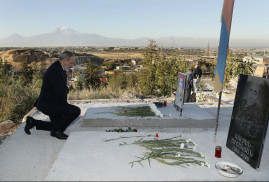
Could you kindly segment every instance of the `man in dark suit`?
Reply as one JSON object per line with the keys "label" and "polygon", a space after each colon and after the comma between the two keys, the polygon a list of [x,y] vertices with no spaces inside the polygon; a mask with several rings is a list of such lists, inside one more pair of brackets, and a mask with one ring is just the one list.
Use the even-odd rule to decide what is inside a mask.
{"label": "man in dark suit", "polygon": [[37,100],[35,105],[37,109],[46,115],[48,115],[51,121],[52,122],[47,122],[35,119],[31,117],[27,116],[26,124],[24,129],[27,134],[31,134],[30,130],[35,126],[37,130],[44,130],[51,131],[50,135],[59,139],[67,139],[68,135],[64,134],[65,129],[79,116],[81,111],[79,107],[72,105],[67,102],[67,95],[69,92],[69,84],[68,84],[66,71],[74,66],[75,58],[73,52],[65,51],[59,56],[59,60],[53,63],[46,71],[44,75],[40,94]]}

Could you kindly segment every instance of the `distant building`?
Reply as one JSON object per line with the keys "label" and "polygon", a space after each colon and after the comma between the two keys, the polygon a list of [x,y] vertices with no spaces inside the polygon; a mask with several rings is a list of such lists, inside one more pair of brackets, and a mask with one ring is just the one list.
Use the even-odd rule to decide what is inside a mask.
{"label": "distant building", "polygon": [[114,47],[114,50],[121,50],[121,48],[119,47]]}
{"label": "distant building", "polygon": [[266,66],[269,65],[269,57],[265,56],[246,56],[243,58],[243,62],[248,62],[253,61],[257,64]]}
{"label": "distant building", "polygon": [[114,75],[115,73],[115,71],[113,70],[111,71],[105,71],[105,75]]}
{"label": "distant building", "polygon": [[201,56],[201,58],[210,59],[216,59],[218,57],[216,56]]}
{"label": "distant building", "polygon": [[254,61],[255,63],[256,68],[254,74],[254,76],[260,77],[264,77],[265,73],[267,73],[267,71],[269,67],[269,57],[265,56],[246,56],[243,58],[243,62],[247,62]]}
{"label": "distant building", "polygon": [[267,72],[268,72],[269,68],[269,66],[259,65],[258,64],[255,70],[254,75],[255,76],[260,77],[264,77]]}
{"label": "distant building", "polygon": [[130,70],[130,66],[129,66],[123,65],[125,66],[116,66],[116,70],[121,70],[125,71]]}
{"label": "distant building", "polygon": [[135,60],[133,60],[131,61],[134,66],[137,65],[137,61]]}

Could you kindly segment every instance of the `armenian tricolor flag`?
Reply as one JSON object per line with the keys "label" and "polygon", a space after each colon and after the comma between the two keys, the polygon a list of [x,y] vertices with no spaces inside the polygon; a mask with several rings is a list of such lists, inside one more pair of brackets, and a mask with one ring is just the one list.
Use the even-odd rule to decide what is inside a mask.
{"label": "armenian tricolor flag", "polygon": [[215,74],[215,80],[214,89],[217,93],[218,92],[222,91],[223,87],[225,70],[227,54],[228,51],[229,39],[231,27],[232,18],[233,12],[234,0],[224,0],[222,12],[221,21],[222,22],[220,38],[218,51],[218,55],[217,64],[214,72]]}

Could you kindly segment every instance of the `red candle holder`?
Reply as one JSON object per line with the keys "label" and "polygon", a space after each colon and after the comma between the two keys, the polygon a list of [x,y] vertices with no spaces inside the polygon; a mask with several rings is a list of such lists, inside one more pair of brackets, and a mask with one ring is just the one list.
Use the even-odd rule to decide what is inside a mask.
{"label": "red candle holder", "polygon": [[216,146],[215,151],[215,157],[217,158],[221,158],[222,147],[220,146]]}

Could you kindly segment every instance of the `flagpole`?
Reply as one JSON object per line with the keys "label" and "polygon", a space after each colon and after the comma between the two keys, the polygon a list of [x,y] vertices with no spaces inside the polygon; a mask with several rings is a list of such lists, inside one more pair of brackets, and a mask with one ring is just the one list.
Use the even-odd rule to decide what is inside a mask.
{"label": "flagpole", "polygon": [[217,113],[216,121],[215,134],[215,138],[216,136],[218,127],[219,115],[221,101],[222,93],[222,91],[220,91],[219,96],[218,106]]}
{"label": "flagpole", "polygon": [[219,115],[221,101],[222,91],[224,83],[224,79],[226,63],[227,54],[228,54],[229,41],[231,26],[232,18],[234,3],[235,0],[224,0],[223,2],[223,6],[221,20],[222,25],[221,26],[221,31],[219,44],[218,51],[218,57],[216,66],[215,71],[215,78],[214,89],[218,94],[219,92],[219,100],[218,105],[216,122],[215,135],[215,139],[216,141],[217,129],[218,129]]}

